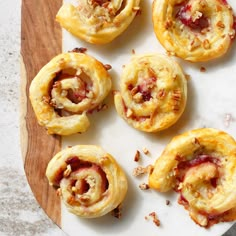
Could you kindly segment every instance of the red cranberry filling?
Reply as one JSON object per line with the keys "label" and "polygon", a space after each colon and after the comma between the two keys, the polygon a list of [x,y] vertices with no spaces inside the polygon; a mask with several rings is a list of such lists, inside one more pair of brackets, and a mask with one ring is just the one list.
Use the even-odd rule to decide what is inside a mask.
{"label": "red cranberry filling", "polygon": [[[71,166],[72,171],[78,171],[86,169],[90,169],[91,168],[98,172],[102,179],[102,191],[105,192],[107,188],[108,190],[109,183],[106,176],[105,172],[97,165],[89,162],[83,161],[81,161],[78,157],[74,156],[67,159],[66,163]],[[82,186],[80,190],[79,191],[80,194],[82,194],[88,191],[90,187],[86,180],[83,180],[82,182]]]}
{"label": "red cranberry filling", "polygon": [[178,18],[182,23],[183,24],[188,27],[192,29],[193,30],[201,31],[202,30],[205,28],[209,27],[209,23],[208,18],[203,15],[203,14],[198,18],[194,20],[191,16],[191,5],[184,5],[183,7],[182,5],[177,13],[176,18]]}

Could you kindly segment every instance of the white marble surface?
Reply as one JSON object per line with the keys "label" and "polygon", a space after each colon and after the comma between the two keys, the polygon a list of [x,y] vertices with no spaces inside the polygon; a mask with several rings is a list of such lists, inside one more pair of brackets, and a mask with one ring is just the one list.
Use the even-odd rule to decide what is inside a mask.
{"label": "white marble surface", "polygon": [[[20,68],[19,64],[20,56],[20,12],[21,0],[0,0],[0,63],[1,67],[0,72],[0,130],[1,134],[0,139],[1,150],[0,173],[0,236],[11,235],[23,236],[40,235],[44,236],[53,235],[61,236],[65,234],[53,224],[44,213],[34,198],[32,193],[27,183],[24,173],[20,149],[19,130],[19,104]],[[223,236],[236,236],[236,230],[232,229]]]}

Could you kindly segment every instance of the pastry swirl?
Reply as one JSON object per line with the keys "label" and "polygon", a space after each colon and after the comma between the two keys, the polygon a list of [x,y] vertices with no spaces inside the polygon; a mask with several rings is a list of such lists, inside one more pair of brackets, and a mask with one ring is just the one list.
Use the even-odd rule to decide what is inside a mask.
{"label": "pastry swirl", "polygon": [[185,76],[180,66],[168,56],[157,54],[144,54],[146,55],[134,56],[129,64],[125,66],[121,78],[120,93],[119,91],[115,92],[114,99],[117,112],[125,120],[136,129],[147,132],[156,132],[167,128],[175,123],[179,118],[183,112],[186,104],[187,94],[187,84]]}
{"label": "pastry swirl", "polygon": [[156,160],[153,171],[149,177],[149,186],[161,192],[169,191],[172,188],[180,194],[179,203],[183,205],[188,210],[191,217],[198,225],[205,227],[209,227],[214,224],[223,221],[232,221],[236,219],[236,196],[235,192],[236,170],[236,143],[234,139],[226,133],[212,128],[205,128],[190,131],[175,137],[167,146],[160,157]]}
{"label": "pastry swirl", "polygon": [[78,6],[74,6],[71,4],[64,4],[59,10],[57,14],[56,19],[60,24],[61,26],[74,35],[90,43],[97,44],[102,44],[109,43],[127,29],[130,24],[139,10],[139,6],[140,0],[131,0],[127,1],[123,0],[78,0]]}
{"label": "pastry swirl", "polygon": [[234,24],[234,18],[232,9],[225,0],[201,0],[197,1],[193,0],[154,0],[152,14],[153,12],[153,22],[155,34],[160,42],[168,52],[181,58],[192,62],[203,61],[207,61],[221,56],[227,52],[235,35]]}
{"label": "pastry swirl", "polygon": [[83,53],[70,52],[61,54],[55,57],[41,69],[31,83],[29,92],[30,96],[30,100],[37,118],[39,124],[46,127],[49,134],[69,135],[79,132],[85,132],[88,128],[90,124],[86,113],[99,105],[108,94],[111,88],[111,80],[110,76],[102,63],[91,57]]}
{"label": "pastry swirl", "polygon": [[127,190],[127,182],[126,177],[122,169],[111,155],[107,153],[100,147],[91,145],[78,145],[63,150],[54,156],[49,163],[46,171],[46,175],[50,184],[60,188],[60,194],[63,201],[70,212],[84,218],[92,218],[99,217],[106,214],[116,208],[124,200]]}

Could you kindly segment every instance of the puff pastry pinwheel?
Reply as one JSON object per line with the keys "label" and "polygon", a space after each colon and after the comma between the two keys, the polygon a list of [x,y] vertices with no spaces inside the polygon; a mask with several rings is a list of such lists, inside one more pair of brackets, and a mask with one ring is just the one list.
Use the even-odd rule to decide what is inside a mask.
{"label": "puff pastry pinwheel", "polygon": [[220,57],[227,52],[235,35],[233,13],[232,9],[225,0],[154,0],[152,9],[154,30],[158,39],[168,52],[181,58],[193,62],[206,61]]}
{"label": "puff pastry pinwheel", "polygon": [[49,184],[59,188],[60,194],[63,201],[70,212],[84,218],[96,218],[104,215],[118,207],[123,201],[126,195],[127,189],[128,188],[126,176],[121,168],[112,156],[104,151],[101,147],[92,145],[77,145],[63,150],[54,156],[49,163],[46,170],[46,174]]}
{"label": "puff pastry pinwheel", "polygon": [[122,0],[80,0],[77,7],[71,4],[64,4],[59,10],[56,16],[56,20],[60,23],[61,26],[71,33],[77,37],[82,39],[90,43],[97,44],[102,44],[109,43],[127,29],[127,28],[131,23],[139,10],[139,6],[140,0],[128,0],[130,1]]}
{"label": "puff pastry pinwheel", "polygon": [[192,219],[199,225],[206,228],[220,222],[236,220],[236,196],[235,192],[236,178],[236,142],[230,135],[222,131],[210,128],[205,128],[190,131],[175,137],[167,146],[160,157],[156,160],[153,171],[149,176],[149,183],[150,187],[162,192],[168,191],[172,188],[180,194],[179,201],[189,212]]}
{"label": "puff pastry pinwheel", "polygon": [[55,57],[47,64],[42,68],[33,80],[30,86],[29,97],[38,121],[40,125],[45,126],[49,134],[68,135],[86,131],[90,124],[86,113],[98,106],[108,94],[111,88],[111,79],[104,65],[92,57],[82,53],[71,52],[61,54]]}
{"label": "puff pastry pinwheel", "polygon": [[186,78],[180,66],[168,56],[159,54],[143,54],[145,55],[134,56],[129,64],[125,65],[121,78],[121,90],[115,92],[114,99],[117,112],[120,116],[136,129],[147,132],[156,132],[167,128],[175,123],[179,118],[183,112],[186,104],[187,94],[187,83]]}

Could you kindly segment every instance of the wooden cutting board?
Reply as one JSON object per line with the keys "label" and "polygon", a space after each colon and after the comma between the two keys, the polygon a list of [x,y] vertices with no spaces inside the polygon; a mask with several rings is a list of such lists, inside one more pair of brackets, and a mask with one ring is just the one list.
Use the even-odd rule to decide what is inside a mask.
{"label": "wooden cutting board", "polygon": [[21,14],[22,18],[21,27],[21,84],[21,140],[22,154],[24,162],[24,166],[26,175],[31,188],[38,202],[52,220],[60,226],[61,220],[61,213],[60,200],[57,196],[54,189],[48,185],[48,182],[45,176],[45,172],[48,162],[53,155],[60,150],[61,144],[60,137],[47,135],[44,128],[40,127],[37,123],[35,116],[28,98],[29,85],[36,74],[50,59],[61,52],[62,39],[60,26],[54,20],[57,12],[62,3],[62,0],[51,1],[41,0],[22,0],[22,10]]}

